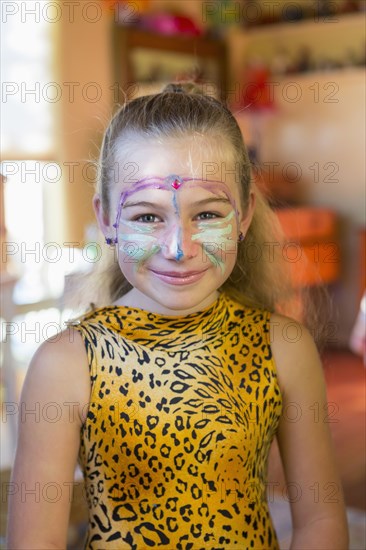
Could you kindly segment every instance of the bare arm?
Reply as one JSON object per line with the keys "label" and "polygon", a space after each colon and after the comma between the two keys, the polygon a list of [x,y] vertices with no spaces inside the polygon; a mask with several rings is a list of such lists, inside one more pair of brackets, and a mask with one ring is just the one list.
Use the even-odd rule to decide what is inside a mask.
{"label": "bare arm", "polygon": [[272,349],[283,394],[283,412],[279,427],[278,440],[286,478],[294,529],[291,550],[346,550],[348,546],[348,531],[341,484],[335,461],[328,421],[325,385],[321,362],[312,337],[304,327],[285,317],[273,315],[271,321],[273,325]]}
{"label": "bare arm", "polygon": [[7,549],[18,550],[36,550],[65,549],[75,467],[79,448],[80,429],[82,424],[82,412],[89,400],[90,386],[86,353],[80,335],[72,330],[66,330],[57,340],[45,342],[36,353],[29,367],[23,389],[20,404],[18,442],[15,462],[12,474],[12,494],[9,498],[9,515]]}

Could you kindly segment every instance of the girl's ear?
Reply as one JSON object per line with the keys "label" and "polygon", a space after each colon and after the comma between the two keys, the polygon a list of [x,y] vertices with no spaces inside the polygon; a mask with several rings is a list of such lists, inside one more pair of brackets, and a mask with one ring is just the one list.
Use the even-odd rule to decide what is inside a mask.
{"label": "girl's ear", "polygon": [[100,229],[105,237],[111,237],[112,232],[113,228],[110,225],[109,217],[103,211],[100,195],[96,193],[93,198],[93,206],[94,210],[98,223]]}
{"label": "girl's ear", "polygon": [[247,209],[245,213],[242,217],[240,223],[240,230],[244,236],[245,236],[248,230],[252,220],[255,208],[256,202],[256,197],[255,192],[251,191],[249,196]]}

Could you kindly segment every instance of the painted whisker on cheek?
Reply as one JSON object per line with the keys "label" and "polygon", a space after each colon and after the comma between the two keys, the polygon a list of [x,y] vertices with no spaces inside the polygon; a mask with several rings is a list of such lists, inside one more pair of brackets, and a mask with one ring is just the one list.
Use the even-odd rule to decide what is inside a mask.
{"label": "painted whisker on cheek", "polygon": [[202,239],[204,235],[204,238],[208,237],[214,239],[221,237],[222,238],[228,239],[227,235],[232,233],[232,227],[233,226],[229,225],[225,227],[213,227],[215,228],[207,227],[203,227],[201,228],[201,224],[198,225],[201,230],[200,233],[196,234],[192,236],[192,240],[202,240]]}
{"label": "painted whisker on cheek", "polygon": [[229,240],[233,240],[226,235],[232,235],[233,228],[232,224],[228,222],[234,217],[234,213],[232,210],[226,217],[219,220],[211,221],[205,221],[198,223],[200,231],[194,235],[192,235],[192,240],[202,240],[213,239],[217,241],[220,239]]}
{"label": "painted whisker on cheek", "polygon": [[128,242],[138,242],[145,243],[149,245],[156,242],[158,240],[154,237],[149,235],[143,235],[131,233],[129,234],[120,234],[119,237],[119,241]]}
{"label": "painted whisker on cheek", "polygon": [[[222,227],[226,225],[234,216],[234,212],[232,210],[228,215],[223,218],[217,219],[208,220],[199,222],[199,227],[203,227],[209,223],[210,227]],[[232,226],[230,223],[229,225],[232,230]]]}
{"label": "painted whisker on cheek", "polygon": [[[143,224],[132,221],[131,221],[124,220],[120,223],[132,229],[138,233],[142,233],[146,234],[147,233],[151,233],[154,231],[154,227],[148,224]],[[123,233],[120,233],[120,236],[123,237]]]}
{"label": "painted whisker on cheek", "polygon": [[154,244],[150,249],[149,251],[147,248],[138,260],[137,267],[137,271],[139,271],[141,267],[143,262],[145,262],[151,257],[157,253],[161,250],[161,246],[158,244]]}
{"label": "painted whisker on cheek", "polygon": [[153,232],[154,228],[146,224],[139,224],[135,222],[127,221],[121,222],[135,232],[127,233],[120,232],[118,236],[119,242],[124,243],[119,248],[121,252],[127,255],[138,263],[137,269],[139,269],[141,263],[145,261],[158,252],[161,248],[157,242],[157,238],[149,233]]}
{"label": "painted whisker on cheek", "polygon": [[124,244],[119,247],[120,251],[128,256],[132,259],[140,263],[146,260],[159,251],[161,247],[156,243],[156,239],[152,238],[148,240],[139,235],[130,234],[128,235],[124,235],[121,241],[124,241]]}
{"label": "painted whisker on cheek", "polygon": [[234,217],[234,213],[232,210],[226,217],[220,220],[202,222],[198,224],[200,231],[194,235],[192,235],[192,239],[202,243],[202,247],[210,261],[212,262],[215,267],[219,267],[224,274],[225,267],[225,263],[222,257],[223,245],[224,243],[233,241],[232,235],[233,227],[229,221]]}
{"label": "painted whisker on cheek", "polygon": [[203,242],[202,246],[207,256],[211,262],[215,267],[220,267],[222,274],[224,273],[225,269],[225,262],[218,256],[216,256],[214,252],[221,252],[221,249],[222,248],[218,247],[216,243],[210,243]]}

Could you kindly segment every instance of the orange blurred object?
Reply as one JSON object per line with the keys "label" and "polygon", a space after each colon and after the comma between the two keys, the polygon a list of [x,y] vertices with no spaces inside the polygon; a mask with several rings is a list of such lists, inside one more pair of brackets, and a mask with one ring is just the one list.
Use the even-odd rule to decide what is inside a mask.
{"label": "orange blurred object", "polygon": [[305,207],[289,208],[275,210],[287,241],[283,247],[283,258],[291,264],[292,281],[296,287],[313,286],[318,284],[335,282],[340,276],[340,249],[338,237],[337,217],[334,212],[326,209]]}

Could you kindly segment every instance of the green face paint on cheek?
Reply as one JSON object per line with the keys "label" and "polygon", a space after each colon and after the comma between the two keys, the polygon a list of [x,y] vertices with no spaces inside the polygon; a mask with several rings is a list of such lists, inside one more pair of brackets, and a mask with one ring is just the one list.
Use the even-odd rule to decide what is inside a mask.
{"label": "green face paint on cheek", "polygon": [[[223,260],[219,256],[215,256],[214,252],[216,247],[212,247],[211,243],[203,243],[203,245],[202,246],[207,256],[211,262],[215,267],[220,267],[222,274],[224,273],[225,268],[225,264]],[[209,249],[212,248],[212,250]]]}
{"label": "green face paint on cheek", "polygon": [[123,224],[129,227],[133,231],[130,233],[119,233],[119,242],[124,243],[120,247],[120,251],[137,261],[137,269],[139,269],[141,263],[145,261],[160,250],[160,247],[155,236],[148,234],[153,232],[153,227],[147,225],[143,225],[132,222],[124,221]]}
{"label": "green face paint on cheek", "polygon": [[215,267],[220,267],[222,273],[224,273],[225,265],[222,252],[224,242],[232,242],[233,240],[230,236],[232,233],[232,224],[230,222],[234,216],[234,212],[232,210],[226,217],[216,221],[206,221],[198,224],[200,231],[194,235],[192,235],[192,240],[196,240],[202,243],[202,246],[206,254]]}

